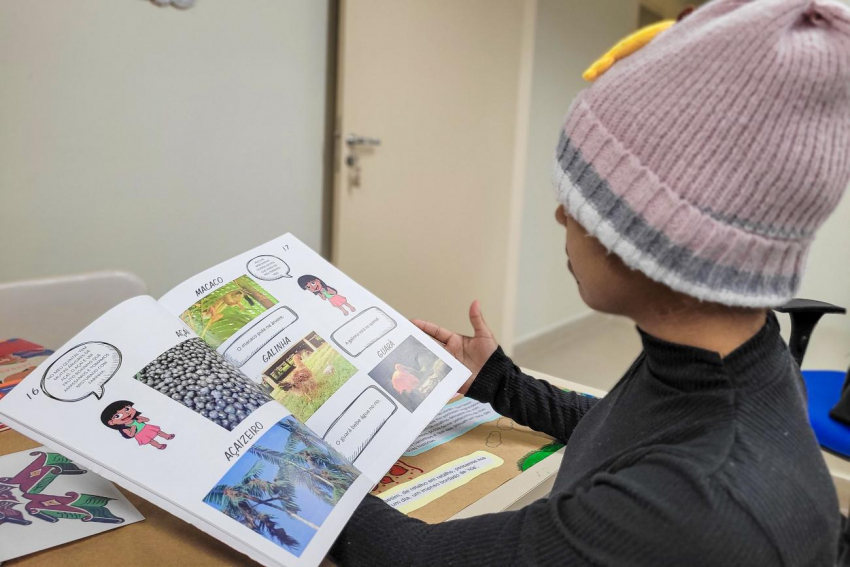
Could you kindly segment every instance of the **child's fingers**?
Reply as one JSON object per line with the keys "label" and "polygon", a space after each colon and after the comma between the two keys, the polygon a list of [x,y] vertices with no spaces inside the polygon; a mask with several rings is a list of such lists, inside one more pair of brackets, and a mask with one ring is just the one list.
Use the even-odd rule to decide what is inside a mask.
{"label": "child's fingers", "polygon": [[425,333],[441,343],[447,343],[453,335],[453,333],[433,323],[417,319],[414,319],[410,321],[421,329]]}
{"label": "child's fingers", "polygon": [[476,335],[482,335],[489,336],[493,334],[484,319],[480,307],[479,300],[474,300],[470,307],[469,318]]}

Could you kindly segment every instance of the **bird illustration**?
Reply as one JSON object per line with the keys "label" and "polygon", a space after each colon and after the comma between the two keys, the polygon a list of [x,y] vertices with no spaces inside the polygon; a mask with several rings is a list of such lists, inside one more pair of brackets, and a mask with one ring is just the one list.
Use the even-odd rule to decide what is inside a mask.
{"label": "bird illustration", "polygon": [[396,364],[391,380],[392,385],[395,390],[400,393],[411,393],[419,386],[420,380],[415,374],[415,370],[401,364]]}

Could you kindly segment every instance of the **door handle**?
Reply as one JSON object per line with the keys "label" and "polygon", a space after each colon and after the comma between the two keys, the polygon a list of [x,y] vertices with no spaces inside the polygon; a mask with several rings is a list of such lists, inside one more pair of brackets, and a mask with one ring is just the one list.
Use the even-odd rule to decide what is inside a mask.
{"label": "door handle", "polygon": [[357,146],[364,146],[373,147],[381,145],[381,140],[377,138],[363,136],[351,133],[346,136],[345,143],[349,148],[353,148]]}
{"label": "door handle", "polygon": [[361,172],[357,148],[373,148],[381,145],[381,139],[358,135],[350,132],[345,138],[345,143],[348,148],[348,154],[344,160],[349,169],[349,187],[360,187],[360,178]]}

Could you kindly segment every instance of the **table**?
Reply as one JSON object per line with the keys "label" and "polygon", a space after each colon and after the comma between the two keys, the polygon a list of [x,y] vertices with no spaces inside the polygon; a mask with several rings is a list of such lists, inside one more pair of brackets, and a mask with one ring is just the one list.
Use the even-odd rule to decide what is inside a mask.
{"label": "table", "polygon": [[[98,535],[3,563],[4,567],[19,567],[123,564],[128,561],[135,564],[166,566],[171,565],[189,566],[258,565],[247,557],[185,522],[130,492],[118,487],[145,517],[144,521],[115,529]],[[458,517],[463,517],[514,508],[529,499],[545,496],[554,480],[554,472],[560,464],[563,454],[554,454],[528,471],[510,482],[511,490],[503,490],[505,485],[478,503],[464,510]],[[14,431],[0,432],[0,455],[31,449],[41,445]],[[603,392],[543,374],[526,371],[530,374],[559,386],[600,396]]]}

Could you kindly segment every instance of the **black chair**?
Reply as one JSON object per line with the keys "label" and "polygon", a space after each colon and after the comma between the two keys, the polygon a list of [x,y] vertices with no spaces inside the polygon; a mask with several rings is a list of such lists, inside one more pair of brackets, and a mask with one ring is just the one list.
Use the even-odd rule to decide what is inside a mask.
{"label": "black chair", "polygon": [[[850,414],[850,395],[842,396],[850,383],[850,368],[847,373],[832,371],[801,371],[806,388],[810,422],[821,446],[832,453],[847,459],[850,448],[850,427],[842,417]],[[826,303],[812,300],[795,299],[775,310],[790,315],[792,327],[789,349],[796,362],[801,366],[813,332],[817,324],[825,314],[845,314],[847,309]],[[837,565],[841,567],[850,567],[850,521],[842,514],[841,519],[842,524],[838,552]]]}

